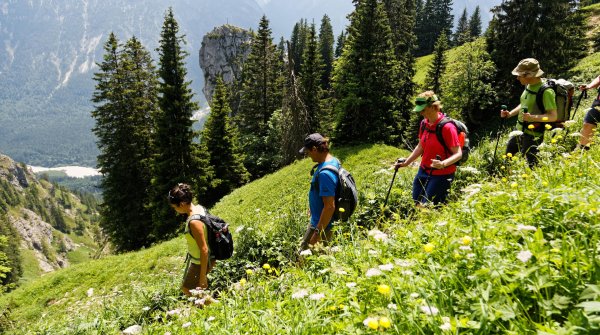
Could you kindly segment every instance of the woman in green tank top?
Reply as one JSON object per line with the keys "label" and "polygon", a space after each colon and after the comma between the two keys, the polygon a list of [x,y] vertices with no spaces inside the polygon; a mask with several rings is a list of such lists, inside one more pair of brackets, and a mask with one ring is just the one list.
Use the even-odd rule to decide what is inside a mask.
{"label": "woman in green tank top", "polygon": [[170,190],[168,194],[168,199],[172,208],[179,214],[185,214],[189,217],[186,221],[185,236],[188,252],[186,263],[186,268],[181,288],[184,294],[191,296],[190,290],[195,289],[206,289],[208,286],[207,275],[215,264],[216,260],[209,261],[209,257],[210,253],[206,233],[205,224],[199,220],[192,220],[191,217],[196,214],[205,215],[206,211],[203,207],[192,202],[193,196],[190,186],[186,184],[179,183]]}

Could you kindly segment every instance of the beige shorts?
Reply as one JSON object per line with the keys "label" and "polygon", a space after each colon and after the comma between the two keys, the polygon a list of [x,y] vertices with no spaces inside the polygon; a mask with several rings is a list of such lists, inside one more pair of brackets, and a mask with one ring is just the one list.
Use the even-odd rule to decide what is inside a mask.
{"label": "beige shorts", "polygon": [[201,265],[189,262],[186,266],[186,271],[185,269],[182,282],[182,286],[189,290],[196,289],[199,285],[200,275],[201,269]]}

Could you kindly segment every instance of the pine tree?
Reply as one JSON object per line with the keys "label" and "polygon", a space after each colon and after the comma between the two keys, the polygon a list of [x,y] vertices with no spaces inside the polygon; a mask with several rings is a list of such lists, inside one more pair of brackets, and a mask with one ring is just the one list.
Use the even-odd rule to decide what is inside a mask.
{"label": "pine tree", "polygon": [[457,25],[456,30],[453,36],[453,42],[454,46],[459,46],[469,41],[471,37],[470,34],[470,28],[468,18],[467,9],[465,8],[459,20]]}
{"label": "pine tree", "polygon": [[291,52],[294,65],[294,70],[297,75],[299,75],[302,68],[303,56],[306,45],[308,34],[308,25],[306,19],[302,19],[295,24],[292,33],[291,40],[290,38],[291,46],[289,52]]}
{"label": "pine tree", "polygon": [[0,210],[0,294],[15,287],[23,274],[23,270],[20,252],[20,239],[19,234],[13,226],[8,220],[4,212]]}
{"label": "pine tree", "polygon": [[416,53],[417,56],[421,56],[429,54],[432,52],[436,41],[443,32],[448,36],[452,35],[453,18],[452,11],[452,0],[426,0],[422,8],[420,17],[415,27],[415,31],[417,35],[418,45]]}
{"label": "pine tree", "polygon": [[187,72],[184,61],[187,54],[182,47],[185,42],[184,36],[179,35],[179,26],[174,16],[173,11],[170,7],[166,14],[162,28],[158,51],[160,59],[159,64],[159,109],[154,118],[155,130],[154,137],[157,153],[154,157],[152,164],[154,177],[152,181],[152,188],[153,196],[151,205],[153,213],[153,226],[151,240],[154,241],[167,239],[173,236],[177,230],[179,221],[166,199],[169,190],[177,183],[186,183],[194,185],[196,180],[201,177],[194,151],[193,143],[194,133],[192,129],[192,113],[198,109],[198,104],[193,101],[193,94],[190,88],[190,82],[186,80]]}
{"label": "pine tree", "polygon": [[395,57],[391,31],[383,5],[377,0],[365,0],[356,2],[356,9],[350,16],[351,21],[348,30],[348,37],[342,56],[338,59],[334,72],[333,87],[337,101],[335,106],[338,117],[335,139],[340,142],[378,142],[382,141],[390,143],[397,142],[399,133],[398,98],[400,69],[399,64]]}
{"label": "pine tree", "polygon": [[577,9],[577,0],[508,0],[493,9],[494,16],[486,33],[491,57],[498,69],[498,86],[509,88],[509,96],[504,98],[511,98],[516,102],[522,87],[515,79],[511,72],[521,59],[532,57],[538,60],[547,77],[555,77],[561,75],[568,69],[572,67],[585,51],[583,15]]}
{"label": "pine tree", "polygon": [[321,78],[321,88],[326,91],[330,88],[331,74],[333,69],[334,51],[334,36],[330,18],[325,14],[322,19],[320,28],[319,33],[318,41],[319,45],[320,56],[323,63],[323,70]]}
{"label": "pine tree", "polygon": [[217,78],[215,90],[211,104],[211,112],[204,126],[201,141],[205,144],[209,156],[210,164],[214,170],[214,175],[208,190],[203,198],[203,204],[207,206],[211,206],[216,203],[219,199],[226,195],[249,180],[249,174],[243,165],[244,155],[242,154],[237,131],[230,118],[231,111],[228,104],[228,98],[225,85],[221,78]]}
{"label": "pine tree", "polygon": [[320,102],[322,95],[322,90],[320,85],[321,75],[323,71],[323,65],[318,48],[315,24],[311,24],[303,57],[303,66],[301,72],[301,96],[308,114],[309,122],[309,133],[317,132],[320,127]]}
{"label": "pine tree", "polygon": [[280,108],[282,103],[282,98],[281,94],[283,82],[281,73],[282,65],[276,47],[272,41],[268,19],[264,15],[260,21],[258,30],[251,43],[251,51],[244,65],[241,103],[235,121],[239,128],[243,152],[253,154],[247,156],[244,165],[251,174],[253,179],[275,170],[278,166],[277,161],[273,158],[273,154],[276,150],[276,144],[268,140],[269,132],[269,121],[274,111]]}
{"label": "pine tree", "polygon": [[416,5],[415,0],[383,0],[384,4],[392,32],[392,40],[394,47],[394,51],[396,58],[399,63],[398,94],[399,101],[397,107],[400,112],[400,124],[402,128],[406,128],[411,116],[412,104],[411,100],[414,94],[415,85],[413,79],[415,73],[414,64],[414,53],[416,46],[416,36],[414,32],[416,19],[415,17]]}
{"label": "pine tree", "polygon": [[338,37],[337,39],[336,46],[334,53],[334,58],[337,59],[342,55],[344,46],[346,39],[346,35],[345,31],[342,31]]}
{"label": "pine tree", "polygon": [[149,53],[134,36],[121,48],[115,35],[111,33],[105,45],[104,61],[99,66],[101,71],[95,74],[96,88],[92,100],[97,105],[92,115],[96,120],[96,125],[93,130],[97,137],[100,154],[98,158],[98,166],[104,177],[101,184],[103,193],[102,218],[101,223],[117,250],[133,250],[150,244],[148,238],[150,223],[150,214],[146,208],[151,177],[148,158],[152,155],[151,122],[151,114],[157,109],[157,82],[153,64]]}
{"label": "pine tree", "polygon": [[469,20],[469,30],[471,38],[471,39],[475,39],[479,37],[481,35],[482,29],[482,24],[480,12],[480,7],[478,6],[477,5]]}
{"label": "pine tree", "polygon": [[427,76],[426,87],[427,90],[432,90],[440,96],[442,96],[441,85],[441,80],[443,75],[446,68],[446,58],[445,53],[448,49],[448,37],[443,32],[438,39],[435,45],[434,50],[434,58],[429,68]]}
{"label": "pine tree", "polygon": [[[310,133],[310,122],[308,113],[305,105],[301,98],[301,89],[292,67],[293,60],[291,54],[288,54],[288,60],[284,62],[287,66],[285,73],[285,83],[283,93],[283,99],[282,108],[279,119],[274,120],[276,131],[278,137],[276,141],[279,145],[281,156],[281,163],[284,165],[291,163],[299,157],[298,148],[302,147],[305,136]],[[273,115],[277,118],[277,112]]]}

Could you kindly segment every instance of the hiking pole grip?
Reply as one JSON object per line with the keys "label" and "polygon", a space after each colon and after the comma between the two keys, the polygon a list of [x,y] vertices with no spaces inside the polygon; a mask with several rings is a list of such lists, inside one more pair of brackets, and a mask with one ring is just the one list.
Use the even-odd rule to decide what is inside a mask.
{"label": "hiking pole grip", "polygon": [[[395,168],[395,169],[392,180],[388,189],[386,197],[384,203],[384,208],[387,204],[387,203],[391,190],[392,187],[398,170],[398,168]],[[400,158],[395,162],[398,163],[403,163],[407,160],[406,159]]]}
{"label": "hiking pole grip", "polygon": [[[500,134],[503,129],[504,125],[505,118],[501,118],[500,122],[500,126],[498,131],[497,134],[497,139],[493,156],[494,161],[495,161],[496,155],[500,137]],[[507,105],[501,105],[501,110],[507,110]]]}

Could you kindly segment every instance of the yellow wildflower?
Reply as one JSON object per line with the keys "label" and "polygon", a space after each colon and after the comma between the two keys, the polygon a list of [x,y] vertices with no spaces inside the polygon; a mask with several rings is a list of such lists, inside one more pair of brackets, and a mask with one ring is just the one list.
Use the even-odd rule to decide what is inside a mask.
{"label": "yellow wildflower", "polygon": [[434,245],[431,243],[427,243],[429,244],[424,245],[424,247],[423,247],[425,252],[430,253],[434,250]]}
{"label": "yellow wildflower", "polygon": [[268,272],[270,274],[274,273],[273,272],[273,269],[269,269]]}
{"label": "yellow wildflower", "polygon": [[542,184],[544,186],[548,186],[548,182],[547,181],[543,181]]}
{"label": "yellow wildflower", "polygon": [[334,311],[338,308],[335,306],[330,306],[329,309],[330,311]]}
{"label": "yellow wildflower", "polygon": [[508,180],[507,178],[503,177],[502,180],[502,182],[506,183]]}
{"label": "yellow wildflower", "polygon": [[532,130],[536,127],[532,124],[530,124],[528,127],[528,129]]}
{"label": "yellow wildflower", "polygon": [[547,124],[546,123],[545,128],[546,130],[550,130],[552,128],[551,125]]}
{"label": "yellow wildflower", "polygon": [[379,323],[377,319],[373,318],[369,318],[369,319],[366,324],[368,327],[374,330],[377,330],[379,327]]}
{"label": "yellow wildflower", "polygon": [[379,319],[379,323],[383,328],[387,328],[386,329],[391,327],[391,321],[386,317],[382,317]]}
{"label": "yellow wildflower", "polygon": [[269,264],[267,263],[266,263],[262,266],[263,268],[263,269],[267,270],[271,268]]}
{"label": "yellow wildflower", "polygon": [[521,177],[525,179],[526,178],[529,176],[526,174],[522,174]]}
{"label": "yellow wildflower", "polygon": [[518,187],[518,183],[514,182],[510,184],[511,188],[515,188]]}
{"label": "yellow wildflower", "polygon": [[472,238],[469,236],[467,235],[463,237],[461,241],[463,245],[470,245],[472,241]]}
{"label": "yellow wildflower", "polygon": [[249,269],[247,269],[246,272],[247,275],[252,275],[253,274],[253,270]]}
{"label": "yellow wildflower", "polygon": [[378,284],[377,291],[380,293],[384,295],[389,295],[390,293],[390,287],[388,285],[384,284],[380,284],[379,286]]}
{"label": "yellow wildflower", "polygon": [[344,213],[345,211],[345,209],[340,207],[339,210],[339,212]]}
{"label": "yellow wildflower", "polygon": [[552,248],[550,251],[554,253],[559,253],[560,251],[560,249],[556,248]]}
{"label": "yellow wildflower", "polygon": [[551,142],[553,144],[557,143],[557,140],[556,139],[552,139]]}
{"label": "yellow wildflower", "polygon": [[559,136],[555,136],[557,137],[555,138],[559,140],[564,138],[563,137],[562,135],[557,135]]}
{"label": "yellow wildflower", "polygon": [[548,117],[544,117],[543,116],[542,121],[548,121]]}
{"label": "yellow wildflower", "polygon": [[510,158],[511,157],[513,156],[512,153],[507,153],[505,156]]}
{"label": "yellow wildflower", "polygon": [[515,161],[519,158],[517,156],[513,156],[512,159],[514,161]]}
{"label": "yellow wildflower", "polygon": [[246,279],[244,278],[242,278],[239,282],[240,285],[243,286],[247,283]]}

